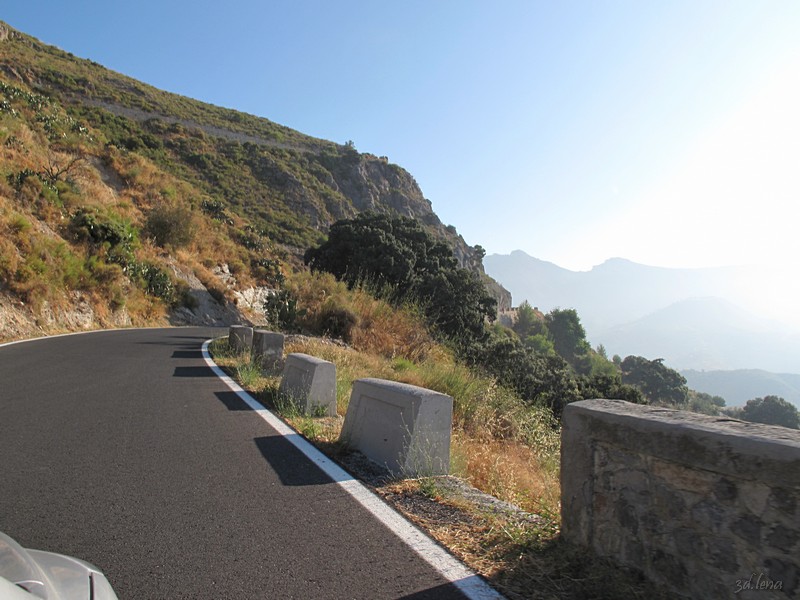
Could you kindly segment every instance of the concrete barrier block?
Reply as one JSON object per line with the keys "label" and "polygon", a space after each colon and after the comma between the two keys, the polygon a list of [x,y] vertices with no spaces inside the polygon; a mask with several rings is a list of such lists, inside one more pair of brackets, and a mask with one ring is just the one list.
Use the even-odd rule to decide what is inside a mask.
{"label": "concrete barrier block", "polygon": [[252,346],[253,336],[253,327],[238,325],[232,325],[229,330],[229,345],[234,352],[239,353],[250,352]]}
{"label": "concrete barrier block", "polygon": [[374,461],[387,467],[391,472],[408,477],[446,475],[449,471],[453,401],[450,396],[412,385],[378,379],[369,378],[358,380],[354,384],[341,435],[342,439]]}
{"label": "concrete barrier block", "polygon": [[285,337],[284,334],[263,330],[256,329],[253,333],[253,338],[252,349],[254,358],[261,367],[267,369],[271,368],[280,363],[283,357]]}
{"label": "concrete barrier block", "polygon": [[334,363],[301,353],[292,353],[287,356],[279,389],[279,394],[289,397],[298,404],[299,408],[307,413],[311,413],[319,407],[324,408],[326,416],[336,416],[337,412],[336,391],[336,369]]}

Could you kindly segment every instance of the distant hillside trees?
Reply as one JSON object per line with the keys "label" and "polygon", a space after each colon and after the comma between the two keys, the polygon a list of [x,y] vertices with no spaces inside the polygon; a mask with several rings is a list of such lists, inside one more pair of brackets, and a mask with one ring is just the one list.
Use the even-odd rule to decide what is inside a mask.
{"label": "distant hillside trees", "polygon": [[537,354],[544,355],[556,355],[555,346],[549,331],[544,320],[531,306],[526,300],[517,308],[517,316],[512,326],[512,330],[518,335],[523,344]]}
{"label": "distant hillside trees", "polygon": [[619,366],[608,360],[604,346],[599,346],[597,351],[592,351],[576,309],[555,308],[544,316],[533,309],[528,302],[524,301],[517,310],[516,319],[511,328],[517,334],[524,345],[538,355],[552,356],[557,355],[566,361],[578,375],[615,377],[620,374]]}
{"label": "distant hillside trees", "polygon": [[579,374],[588,374],[591,370],[591,362],[589,355],[591,348],[586,339],[586,334],[575,309],[554,309],[545,316],[545,321],[547,328],[551,335],[556,352],[574,368]]}
{"label": "distant hillside trees", "polygon": [[795,406],[784,399],[775,395],[771,395],[761,398],[750,399],[740,411],[733,414],[747,421],[782,426],[795,429],[800,429],[800,414]]}
{"label": "distant hillside trees", "polygon": [[483,336],[485,319],[494,320],[496,303],[476,274],[465,269],[460,268],[451,248],[428,233],[415,219],[371,213],[364,213],[352,219],[341,220],[331,225],[328,240],[316,248],[311,248],[305,253],[304,261],[312,270],[327,271],[350,286],[364,284],[375,292],[396,304],[411,303],[420,306],[431,328],[439,337],[458,342]]}
{"label": "distant hillside trees", "polygon": [[676,371],[663,364],[663,359],[650,360],[640,356],[628,356],[621,362],[622,382],[634,386],[640,390],[648,401],[652,403],[663,403],[679,407],[685,407],[688,401],[688,389],[686,379]]}
{"label": "distant hillside trees", "polygon": [[688,410],[694,412],[712,415],[717,415],[721,414],[721,409],[725,407],[726,403],[724,398],[706,393],[697,391],[690,389],[688,395]]}

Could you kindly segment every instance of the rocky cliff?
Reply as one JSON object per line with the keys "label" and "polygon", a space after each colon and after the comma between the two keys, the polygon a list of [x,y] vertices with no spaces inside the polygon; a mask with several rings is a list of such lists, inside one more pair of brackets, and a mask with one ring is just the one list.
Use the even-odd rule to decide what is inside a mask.
{"label": "rocky cliff", "polygon": [[[168,93],[43,43],[0,23],[0,140],[4,166],[0,192],[0,294],[6,291],[24,300],[26,307],[48,301],[54,310],[72,310],[77,303],[64,290],[92,290],[89,298],[97,315],[131,309],[142,319],[158,318],[163,310],[179,316],[174,303],[204,306],[217,300],[225,310],[247,289],[275,285],[307,247],[321,242],[333,222],[367,211],[413,217],[451,245],[461,265],[480,274],[503,310],[511,305],[510,294],[483,272],[481,248],[468,245],[453,227],[442,224],[410,173],[382,157],[360,153],[349,143],[343,145],[309,136],[264,119]],[[152,238],[153,214],[165,208],[187,216],[198,234],[188,248]],[[177,282],[175,290],[157,286],[162,296],[153,296],[155,279]],[[237,316],[209,311],[204,322],[226,321]],[[214,275],[224,266],[235,276],[226,282]],[[65,254],[75,257],[73,270],[62,268]],[[36,256],[48,256],[43,270]],[[42,231],[31,237],[29,227]]]}

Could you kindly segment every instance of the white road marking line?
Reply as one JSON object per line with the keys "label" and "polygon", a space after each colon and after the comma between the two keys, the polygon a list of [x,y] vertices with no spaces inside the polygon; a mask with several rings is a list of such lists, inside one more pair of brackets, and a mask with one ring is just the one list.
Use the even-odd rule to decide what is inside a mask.
{"label": "white road marking line", "polygon": [[205,362],[224,383],[255,412],[321,469],[327,475],[346,491],[370,513],[393,532],[439,573],[471,600],[502,600],[505,598],[486,583],[482,578],[451,555],[401,515],[391,508],[359,482],[287,425],[273,413],[251,396],[215,364],[208,351],[208,346],[212,340],[207,340],[202,347],[202,352]]}

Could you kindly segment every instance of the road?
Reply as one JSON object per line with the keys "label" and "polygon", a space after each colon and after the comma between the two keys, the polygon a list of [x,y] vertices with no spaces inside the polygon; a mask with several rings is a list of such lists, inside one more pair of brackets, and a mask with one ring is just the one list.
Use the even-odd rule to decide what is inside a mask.
{"label": "road", "polygon": [[209,327],[113,331],[49,338],[0,347],[0,529],[28,547],[75,555],[103,569],[121,599],[370,598],[465,598],[460,591],[315,466],[235,395],[202,360],[201,343],[227,332]]}

